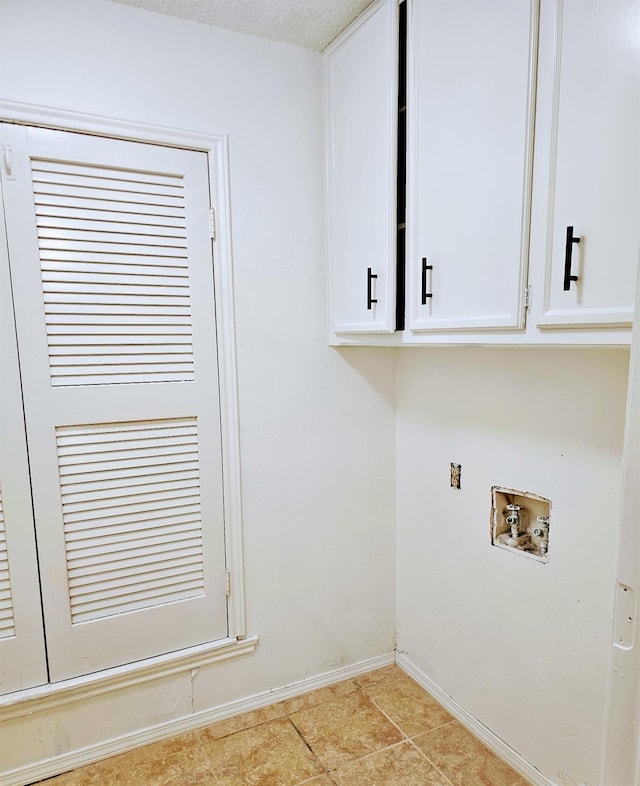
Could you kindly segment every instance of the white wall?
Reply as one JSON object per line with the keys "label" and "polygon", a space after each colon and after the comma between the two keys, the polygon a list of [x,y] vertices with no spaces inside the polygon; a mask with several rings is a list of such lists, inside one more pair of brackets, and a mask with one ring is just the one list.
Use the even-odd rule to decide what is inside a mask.
{"label": "white wall", "polygon": [[[232,207],[246,559],[248,626],[262,638],[255,655],[141,687],[133,699],[126,692],[73,707],[63,717],[53,711],[17,721],[4,737],[0,758],[5,769],[83,747],[393,650],[394,643],[394,506],[397,451],[398,647],[443,690],[557,782],[558,770],[596,786],[613,588],[627,353],[613,350],[403,349],[395,356],[393,350],[326,348],[320,66],[318,54],[96,0],[0,0],[0,98],[230,136]],[[553,500],[549,564],[542,565],[489,545],[490,485],[529,489]],[[448,488],[449,461],[462,463],[462,492]]]}
{"label": "white wall", "polygon": [[97,0],[1,0],[0,98],[196,131],[229,134],[246,564],[248,628],[262,639],[255,655],[200,671],[196,679],[174,677],[155,687],[147,686],[132,709],[125,694],[69,713],[67,722],[53,716],[23,720],[2,757],[2,770],[156,723],[392,651],[394,644],[394,353],[367,349],[341,352],[326,347],[320,57],[315,53]]}
{"label": "white wall", "polygon": [[[397,550],[398,646],[423,673],[554,782],[597,784],[598,778],[613,598],[628,355],[626,350],[419,349],[397,356]],[[551,499],[550,560],[546,565],[490,545],[489,528],[492,484],[532,491]],[[462,490],[449,489],[449,462],[462,463]]]}

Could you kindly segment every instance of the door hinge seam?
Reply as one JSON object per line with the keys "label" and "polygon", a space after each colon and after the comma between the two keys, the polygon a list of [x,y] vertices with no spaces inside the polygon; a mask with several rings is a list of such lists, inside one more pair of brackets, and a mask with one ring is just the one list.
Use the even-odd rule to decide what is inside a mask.
{"label": "door hinge seam", "polygon": [[531,304],[531,286],[529,283],[525,289],[524,294],[523,307],[525,311],[529,312]]}
{"label": "door hinge seam", "polygon": [[225,593],[226,597],[230,597],[231,591],[231,575],[229,570],[225,570]]}

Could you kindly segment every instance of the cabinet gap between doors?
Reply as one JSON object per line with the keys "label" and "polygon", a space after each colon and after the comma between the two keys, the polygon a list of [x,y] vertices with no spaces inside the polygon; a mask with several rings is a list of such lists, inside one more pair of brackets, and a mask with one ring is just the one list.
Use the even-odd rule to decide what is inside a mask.
{"label": "cabinet gap between doors", "polygon": [[405,327],[405,281],[406,229],[406,162],[407,156],[406,133],[407,62],[406,53],[407,31],[407,4],[404,0],[399,7],[398,85],[397,167],[397,217],[396,274],[397,278],[396,297],[396,331],[402,331]]}

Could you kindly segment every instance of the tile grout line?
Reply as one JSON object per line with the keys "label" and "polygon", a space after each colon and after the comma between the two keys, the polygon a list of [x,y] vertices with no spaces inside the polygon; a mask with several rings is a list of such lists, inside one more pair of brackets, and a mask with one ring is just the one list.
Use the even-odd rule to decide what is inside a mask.
{"label": "tile grout line", "polygon": [[[416,738],[411,738],[410,741],[412,744],[418,751],[442,776],[450,784],[454,786],[452,782],[427,755],[427,754],[418,747],[414,740]],[[512,770],[514,769],[507,763],[502,760],[491,751],[487,750],[490,756],[494,757],[503,763]],[[455,723],[461,725],[455,718],[447,723],[437,727],[437,729],[440,729],[447,725]],[[509,786],[520,786],[517,780],[509,784]],[[415,736],[425,736],[432,731],[436,731],[436,727],[428,732]],[[515,772],[516,778],[524,779],[524,777]],[[487,747],[483,743],[483,747]]]}
{"label": "tile grout line", "polygon": [[[358,693],[367,698],[392,724],[399,731],[403,738],[402,740],[389,746],[385,746],[377,749],[366,754],[339,765],[332,769],[336,770],[340,766],[348,766],[360,761],[364,760],[382,751],[404,744],[408,739],[404,733],[375,703],[364,691],[362,686],[355,680],[352,681],[356,684],[356,689],[347,695],[353,695]],[[343,697],[332,697],[332,698],[313,705],[302,710],[297,710],[292,713],[288,713],[286,709],[287,717],[294,727],[304,743],[323,767],[326,775],[334,785],[336,783],[331,776],[331,771],[323,763],[315,753],[296,726],[290,715],[319,707],[337,698],[345,698]],[[305,781],[302,783],[308,783],[311,781]],[[319,775],[313,777],[320,777]],[[302,784],[297,785],[302,786]]]}
{"label": "tile grout line", "polygon": [[296,784],[293,786],[304,786],[307,784],[311,784],[318,779],[323,777],[328,778],[332,786],[336,786],[335,782],[328,771],[324,773],[319,775],[314,776],[311,778]]}
{"label": "tile grout line", "polygon": [[[408,740],[414,748],[443,778],[449,786],[454,786],[452,782],[428,756],[418,747],[412,739]],[[437,728],[443,728],[441,726]]]}
{"label": "tile grout line", "polygon": [[[392,746],[387,746],[387,749],[402,744],[408,741],[419,754],[443,777],[447,784],[453,786],[452,782],[420,748],[413,742],[413,738],[406,734],[400,727],[376,702],[372,697],[365,693],[367,697],[382,714],[388,719],[391,724],[395,726],[405,739],[398,743]],[[430,733],[436,730],[455,722],[455,717],[450,720],[413,736],[415,737]],[[384,748],[379,750],[386,750]]]}
{"label": "tile grout line", "polygon": [[[410,738],[400,727],[375,701],[372,697],[365,693],[366,698],[368,698],[375,707],[400,733],[404,738],[402,742],[408,741]],[[386,747],[395,747],[398,743],[392,745]]]}
{"label": "tile grout line", "polygon": [[[365,760],[382,751],[389,750],[409,742],[414,749],[441,775],[449,786],[454,786],[449,778],[428,758],[424,752],[420,750],[409,735],[405,733],[399,725],[376,703],[375,699],[368,695],[363,687],[359,685],[359,690],[367,697],[376,708],[402,735],[403,739],[397,743],[383,747],[364,756],[354,760],[352,763]],[[455,717],[450,720],[418,734],[415,737],[432,732],[445,726],[455,722]]]}
{"label": "tile grout line", "polygon": [[334,771],[342,767],[347,767],[366,760],[384,751],[392,750],[411,741],[407,738],[405,738],[396,743],[371,751],[363,756],[357,758],[347,762],[345,762],[337,766],[331,771],[326,772],[330,775],[333,770]]}
{"label": "tile grout line", "polygon": [[393,725],[397,728],[400,733],[404,736],[406,741],[411,741],[416,737],[426,734],[428,734],[452,723],[456,722],[455,718],[451,717],[451,720],[445,722],[432,727],[423,731],[421,731],[414,735],[407,735],[402,729],[376,702],[373,698],[365,694],[374,705],[389,721]]}
{"label": "tile grout line", "polygon": [[299,730],[288,713],[286,717],[300,739],[313,756],[313,757],[323,769],[323,773],[319,773],[304,781],[301,783],[307,783],[315,778],[321,777],[321,775],[328,775],[328,770]]}
{"label": "tile grout line", "polygon": [[[363,686],[354,679],[353,681],[356,685],[356,689],[347,695],[351,695],[359,693],[370,701],[373,706],[395,727],[402,737],[400,741],[377,749],[338,766],[349,766],[361,761],[365,760],[383,751],[392,749],[411,741],[410,738],[402,730],[376,703],[365,691]],[[318,761],[324,766],[311,747],[304,738],[291,718],[291,714],[296,714],[305,710],[300,710],[290,714],[285,709],[288,718],[305,744],[313,754]],[[336,698],[343,698],[341,697],[333,697],[305,709],[312,709],[323,705]],[[331,776],[331,771],[325,767],[325,773],[334,784],[335,782]],[[303,782],[308,784],[314,778]],[[339,769],[336,766],[334,770]]]}
{"label": "tile grout line", "polygon": [[[447,783],[453,786],[452,782],[426,754],[426,753],[419,748],[414,741],[415,738],[431,733],[446,726],[457,722],[456,717],[451,717],[451,720],[447,721],[432,728],[412,736],[407,735],[393,720],[376,702],[374,698],[365,693],[365,695],[374,705],[398,730],[411,744],[430,765],[444,778]],[[407,675],[416,685],[439,704],[432,696],[409,675]],[[519,786],[516,780],[511,786]],[[360,688],[364,693],[364,688]],[[493,752],[488,751],[494,756]],[[512,769],[509,764],[506,765]],[[396,747],[395,746],[386,746],[388,747]],[[484,743],[481,742],[485,748]]]}
{"label": "tile grout line", "polygon": [[[398,730],[403,736],[405,739],[393,746],[387,746],[387,748],[395,747],[408,741],[414,749],[426,760],[433,769],[441,775],[449,786],[453,786],[453,785],[449,778],[428,758],[424,752],[419,749],[417,745],[413,742],[413,738],[407,735],[387,714],[383,709],[378,706],[373,698],[368,697],[374,705]],[[449,724],[456,721],[452,717],[452,720],[440,725],[414,736],[416,737],[444,727]]]}
{"label": "tile grout line", "polygon": [[394,725],[407,740],[412,740],[413,738],[421,735],[430,733],[456,721],[452,716],[451,720],[445,722],[428,729],[421,731],[414,735],[407,735],[401,728],[376,702],[373,698],[365,694],[378,710]]}
{"label": "tile grout line", "polygon": [[350,680],[344,680],[317,690],[323,690],[349,681],[356,685],[355,689],[343,695],[333,695],[309,706],[291,711],[287,710],[285,705],[293,701],[297,698],[301,698],[312,694],[317,691],[313,690],[292,699],[280,702],[286,715],[289,717],[292,715],[312,709],[314,709],[337,699],[347,696],[362,690],[360,686],[355,679]]}

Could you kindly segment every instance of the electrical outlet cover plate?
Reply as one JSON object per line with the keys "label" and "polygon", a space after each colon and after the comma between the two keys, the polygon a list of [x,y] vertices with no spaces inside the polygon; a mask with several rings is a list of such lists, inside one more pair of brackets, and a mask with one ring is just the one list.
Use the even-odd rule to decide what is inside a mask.
{"label": "electrical outlet cover plate", "polygon": [[[490,528],[492,545],[520,553],[542,562],[549,561],[549,537],[551,504],[551,500],[531,492],[495,486],[491,490],[492,503]],[[515,511],[508,509],[509,505],[518,506],[517,516],[519,520],[517,524],[517,537],[513,532],[508,519]]]}

